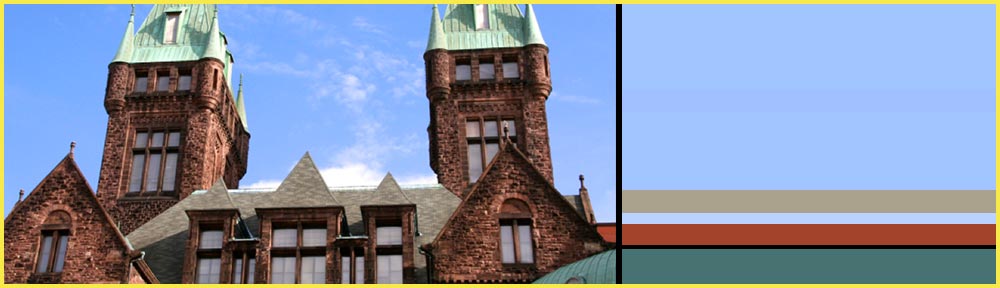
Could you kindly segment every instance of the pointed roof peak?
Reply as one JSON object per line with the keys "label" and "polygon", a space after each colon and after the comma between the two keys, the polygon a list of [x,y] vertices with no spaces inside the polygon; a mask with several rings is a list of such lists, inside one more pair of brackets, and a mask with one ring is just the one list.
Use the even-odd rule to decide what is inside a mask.
{"label": "pointed roof peak", "polygon": [[223,63],[227,63],[225,55],[225,50],[222,42],[218,19],[218,10],[216,5],[213,13],[211,26],[208,35],[208,39],[202,59],[207,58],[215,58]]}
{"label": "pointed roof peak", "polygon": [[275,198],[272,204],[287,207],[308,207],[327,206],[338,203],[326,184],[319,170],[308,152],[306,152],[300,159],[288,175],[273,193]]}
{"label": "pointed roof peak", "polygon": [[540,29],[531,4],[526,4],[524,19],[524,45],[537,44],[546,45],[541,33]]}
{"label": "pointed roof peak", "polygon": [[244,100],[243,93],[243,75],[241,72],[240,76],[239,85],[236,102],[236,108],[242,124],[245,130],[248,130],[248,126]]}
{"label": "pointed roof peak", "polygon": [[390,172],[387,172],[385,176],[380,183],[374,192],[373,203],[377,203],[381,205],[414,204],[403,192],[401,188]]}
{"label": "pointed roof peak", "polygon": [[438,11],[438,5],[434,4],[432,8],[432,16],[430,29],[427,47],[425,51],[428,51],[436,49],[447,49],[447,37],[442,27],[440,15]]}
{"label": "pointed roof peak", "polygon": [[227,209],[236,209],[236,207],[232,200],[232,199],[228,192],[228,188],[222,178],[219,178],[206,192],[205,199],[198,201],[216,207]]}
{"label": "pointed roof peak", "polygon": [[115,56],[111,62],[113,63],[118,62],[128,62],[131,60],[134,48],[134,16],[135,12],[134,5],[132,5],[132,9],[125,33],[120,44]]}

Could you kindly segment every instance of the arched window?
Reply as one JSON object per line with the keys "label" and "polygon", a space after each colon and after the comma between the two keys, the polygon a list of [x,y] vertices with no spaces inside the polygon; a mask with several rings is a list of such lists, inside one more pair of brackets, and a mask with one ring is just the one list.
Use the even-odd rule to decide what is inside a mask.
{"label": "arched window", "polygon": [[71,225],[71,217],[67,212],[59,210],[50,213],[41,226],[41,234],[35,271],[38,273],[57,273],[62,272],[66,255]]}
{"label": "arched window", "polygon": [[507,199],[500,208],[501,259],[503,264],[527,264],[534,263],[534,253],[532,235],[532,215],[531,211],[526,203],[517,199]]}

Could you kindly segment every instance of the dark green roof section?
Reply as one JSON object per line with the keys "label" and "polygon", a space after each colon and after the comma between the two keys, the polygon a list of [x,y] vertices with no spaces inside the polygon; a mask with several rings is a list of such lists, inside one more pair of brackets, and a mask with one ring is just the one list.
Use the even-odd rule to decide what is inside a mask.
{"label": "dark green roof section", "polygon": [[[467,50],[497,48],[522,47],[528,44],[544,44],[537,23],[532,13],[523,16],[520,9],[516,4],[452,4],[447,6],[441,25],[444,33],[444,37],[435,34],[434,22],[432,20],[432,29],[428,45],[428,50],[440,48],[451,50]],[[477,29],[476,23],[481,14],[476,13],[476,9],[484,9],[485,7],[488,26]],[[437,41],[448,43],[443,47]],[[531,11],[530,4],[527,10]]]}
{"label": "dark green roof section", "polygon": [[567,284],[570,280],[575,278],[575,281],[582,281],[576,283],[585,284],[615,284],[617,280],[616,274],[617,270],[617,250],[613,249],[589,257],[562,267],[550,273],[535,281],[534,284]]}
{"label": "dark green roof section", "polygon": [[[226,51],[224,36],[217,30],[212,34],[214,19],[217,7],[213,4],[155,4],[134,35],[127,35],[123,40],[124,43],[131,36],[131,45],[122,43],[121,47],[132,46],[132,50],[124,54],[120,47],[113,62],[143,63],[158,62],[193,61],[208,57],[215,58],[228,65],[228,60],[224,53],[217,50]],[[179,13],[176,36],[176,40],[172,43],[166,43],[165,33],[168,13]],[[218,48],[208,50],[209,42],[214,42]]]}

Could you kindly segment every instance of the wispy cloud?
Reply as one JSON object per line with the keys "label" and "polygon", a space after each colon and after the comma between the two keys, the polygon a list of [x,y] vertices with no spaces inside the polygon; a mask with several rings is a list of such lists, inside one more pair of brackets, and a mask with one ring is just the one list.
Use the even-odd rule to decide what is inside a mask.
{"label": "wispy cloud", "polygon": [[556,92],[552,92],[549,98],[553,100],[571,103],[584,104],[599,104],[602,102],[596,98],[586,96],[571,94],[565,94]]}
{"label": "wispy cloud", "polygon": [[[393,114],[382,105],[386,101],[405,102],[420,99],[424,85],[424,73],[419,58],[412,59],[367,45],[364,41],[389,41],[385,39],[372,39],[368,37],[347,37],[339,35],[340,31],[326,28],[334,24],[318,22],[294,11],[284,11],[272,7],[265,9],[245,9],[246,17],[289,17],[282,20],[285,25],[295,24],[307,29],[316,29],[319,36],[313,35],[303,39],[319,47],[325,47],[327,51],[342,49],[342,53],[325,53],[321,55],[312,55],[299,52],[282,61],[265,58],[247,60],[243,67],[251,72],[291,76],[306,82],[310,91],[307,100],[317,109],[328,109],[327,105],[334,104],[342,109],[355,120],[348,124],[354,133],[354,142],[348,146],[333,147],[336,152],[328,159],[315,160],[329,186],[374,185],[379,183],[387,171],[386,167],[394,158],[413,153],[422,143],[415,135],[391,135],[376,117]],[[385,34],[385,28],[375,24],[363,17],[354,17],[348,25],[366,33]],[[401,183],[437,183],[436,174],[395,174],[397,181]],[[277,186],[281,180],[268,179],[255,182],[251,187]],[[244,45],[243,49],[253,49],[253,45]]]}
{"label": "wispy cloud", "polygon": [[380,27],[376,25],[371,23],[364,17],[358,16],[353,19],[352,26],[362,31],[370,33],[382,34],[386,34]]}

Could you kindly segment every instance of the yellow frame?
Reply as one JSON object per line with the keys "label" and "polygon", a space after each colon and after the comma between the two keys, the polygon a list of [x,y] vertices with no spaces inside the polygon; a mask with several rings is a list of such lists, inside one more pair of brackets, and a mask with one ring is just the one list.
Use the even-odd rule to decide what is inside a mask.
{"label": "yellow frame", "polygon": [[[954,1],[938,0],[782,0],[638,0],[623,1],[579,0],[575,1],[555,0],[545,0],[541,1],[475,1],[490,4],[500,4],[529,2],[535,4],[991,4],[995,5],[996,14],[1000,14],[1000,0],[958,0]],[[996,287],[996,284],[833,284],[631,284],[623,286],[638,287],[684,287],[701,288],[724,287],[810,287],[820,288],[839,287],[939,287],[943,288],[959,286],[964,287]],[[219,4],[428,4],[424,1],[380,0],[322,1],[292,0],[288,1],[268,0],[221,0],[212,2]],[[3,5],[12,4],[107,4],[202,3],[209,2],[188,0],[178,1],[132,1],[118,0],[94,1],[37,0],[8,0]],[[0,48],[4,43],[4,6],[0,6]],[[4,162],[4,126],[0,124],[0,162]],[[9,284],[13,287],[45,287],[53,284]],[[445,0],[436,2],[444,4],[468,3],[472,1]],[[382,287],[410,287],[409,285],[389,284],[378,284]],[[0,98],[0,120],[4,114],[4,100]],[[0,167],[0,187],[4,182],[4,167]],[[105,286],[109,284],[86,284],[74,286],[94,287]],[[623,285],[606,284],[608,285],[589,285],[586,287],[614,287]],[[995,82],[995,94],[1000,88],[1000,76]],[[272,287],[302,287],[298,285],[283,284]],[[171,287],[184,284],[162,284],[157,287]],[[528,285],[488,285],[502,287],[515,287]],[[0,66],[4,65],[4,54],[0,51]],[[1000,53],[997,53],[995,66],[1000,66]],[[4,91],[4,83],[0,80],[0,97]],[[223,286],[223,284],[210,284],[201,287],[210,287]],[[4,79],[4,71],[0,70],[0,79]],[[996,31],[1000,32],[1000,26],[995,23]],[[485,285],[464,285],[472,287],[480,287]],[[4,268],[0,267],[0,276]],[[1,238],[4,231],[0,231]],[[0,249],[0,256],[4,255]],[[0,195],[1,201],[4,195]]]}

